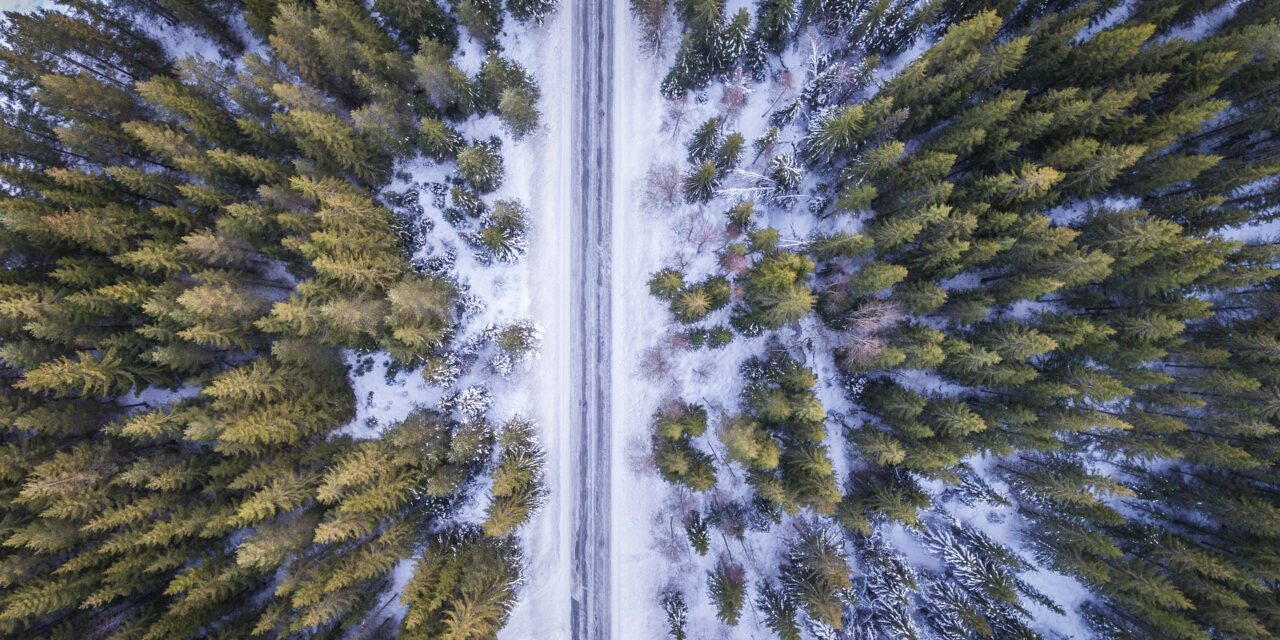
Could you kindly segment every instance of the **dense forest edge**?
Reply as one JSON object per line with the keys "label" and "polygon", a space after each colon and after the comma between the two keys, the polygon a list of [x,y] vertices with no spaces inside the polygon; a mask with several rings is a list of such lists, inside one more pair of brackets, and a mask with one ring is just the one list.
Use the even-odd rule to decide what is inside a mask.
{"label": "dense forest edge", "polygon": [[[1273,1],[757,0],[631,0],[630,9],[655,57],[672,61],[662,84],[663,128],[688,150],[682,165],[651,169],[644,194],[652,210],[720,216],[715,229],[695,228],[700,246],[651,276],[649,292],[670,310],[671,332],[645,365],[655,378],[682,367],[680,354],[713,350],[740,361],[736,382],[684,385],[652,416],[649,461],[675,492],[657,521],[664,553],[684,564],[655,597],[670,638],[701,637],[750,622],[779,638],[942,638],[1268,639],[1280,636],[1280,438],[1280,265],[1275,220],[1280,214],[1280,5]],[[1048,594],[1029,580],[1049,573],[1068,577],[1077,588]],[[712,608],[718,625],[693,625],[695,601]],[[1054,628],[1072,618],[1080,629]]]}
{"label": "dense forest edge", "polygon": [[[543,455],[531,420],[489,418],[490,397],[475,372],[502,377],[527,360],[539,337],[532,323],[478,326],[478,302],[455,267],[459,256],[434,244],[418,193],[431,194],[476,264],[513,262],[522,256],[530,213],[520,201],[493,197],[503,178],[503,140],[519,140],[539,127],[538,86],[522,66],[502,52],[503,31],[538,24],[555,9],[555,0],[377,0],[369,4],[336,0],[64,0],[34,13],[6,13],[0,27],[0,253],[0,637],[32,639],[329,638],[493,638],[507,619],[522,583],[522,550],[516,532],[544,499]],[[357,401],[348,374],[375,353],[447,392],[439,404],[377,429],[377,437],[352,437]],[[481,58],[468,73],[456,64],[464,45]]]}

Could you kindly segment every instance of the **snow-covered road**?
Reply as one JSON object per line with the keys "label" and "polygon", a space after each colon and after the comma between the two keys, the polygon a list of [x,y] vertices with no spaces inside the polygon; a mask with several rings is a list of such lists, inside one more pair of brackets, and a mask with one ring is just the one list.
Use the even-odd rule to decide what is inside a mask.
{"label": "snow-covered road", "polygon": [[611,303],[610,280],[612,193],[612,76],[614,3],[610,0],[586,0],[572,3],[573,56],[572,183],[571,230],[572,325],[571,368],[571,464],[576,466],[572,499],[573,550],[572,555],[571,631],[573,640],[604,640],[611,637],[610,608],[610,547],[611,365]]}

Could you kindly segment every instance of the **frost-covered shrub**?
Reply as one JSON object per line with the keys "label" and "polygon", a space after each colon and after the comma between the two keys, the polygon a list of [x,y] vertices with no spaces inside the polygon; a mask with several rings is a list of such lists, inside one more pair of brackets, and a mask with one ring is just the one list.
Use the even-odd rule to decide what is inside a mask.
{"label": "frost-covered shrub", "polygon": [[446,396],[439,403],[441,408],[456,411],[469,420],[474,420],[484,416],[492,404],[492,397],[488,388],[481,385],[473,385]]}
{"label": "frost-covered shrub", "polygon": [[457,380],[461,373],[461,365],[456,355],[451,352],[446,352],[445,354],[428,358],[421,374],[426,383],[430,385],[445,388],[452,386]]}
{"label": "frost-covered shrub", "polygon": [[665,211],[673,209],[680,205],[682,198],[682,185],[683,175],[678,165],[669,163],[653,165],[647,172],[643,183],[643,201],[645,205],[651,208]]}
{"label": "frost-covered shrub", "polygon": [[486,328],[483,335],[494,342],[499,350],[490,361],[490,368],[496,373],[503,376],[509,375],[517,365],[531,360],[536,355],[541,344],[542,330],[532,319],[524,319],[505,326],[491,326]]}
{"label": "frost-covered shrub", "polygon": [[515,200],[501,200],[496,203],[491,211],[481,219],[480,228],[463,234],[466,240],[478,248],[477,258],[484,262],[516,262],[528,247],[527,230],[528,211],[520,202]]}
{"label": "frost-covered shrub", "polygon": [[458,170],[462,178],[480,193],[488,193],[494,191],[502,184],[503,176],[503,161],[499,151],[486,144],[475,144],[464,148],[458,153],[457,162]]}
{"label": "frost-covered shrub", "polygon": [[411,264],[415,272],[424,275],[431,275],[441,277],[451,277],[456,264],[457,252],[455,248],[448,246],[437,248],[432,245],[430,253],[425,256],[415,257]]}
{"label": "frost-covered shrub", "polygon": [[479,296],[470,292],[464,292],[457,296],[456,302],[459,308],[461,318],[469,318],[481,312],[486,306],[484,300]]}
{"label": "frost-covered shrub", "polygon": [[451,223],[456,224],[462,223],[466,218],[479,218],[488,211],[488,207],[483,201],[480,194],[476,191],[460,185],[453,187],[450,191],[450,198],[452,205],[446,212],[446,217]]}

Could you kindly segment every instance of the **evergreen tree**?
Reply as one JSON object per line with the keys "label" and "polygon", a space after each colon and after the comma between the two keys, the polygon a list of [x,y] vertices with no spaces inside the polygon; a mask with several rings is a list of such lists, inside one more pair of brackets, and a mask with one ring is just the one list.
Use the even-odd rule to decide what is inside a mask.
{"label": "evergreen tree", "polygon": [[717,609],[717,617],[726,625],[733,626],[737,625],[746,596],[745,576],[743,567],[722,556],[718,561],[712,571],[708,572],[708,592]]}
{"label": "evergreen tree", "polygon": [[817,523],[806,523],[799,527],[798,536],[790,542],[784,563],[780,570],[781,583],[787,594],[812,620],[837,630],[843,627],[843,609],[852,603],[850,572],[838,538],[832,531]]}
{"label": "evergreen tree", "polygon": [[815,301],[812,291],[806,282],[813,268],[813,262],[803,255],[785,251],[767,252],[747,273],[743,284],[746,295],[740,311],[735,318],[736,327],[749,331],[756,327],[775,329],[799,320],[813,308]]}
{"label": "evergreen tree", "polygon": [[670,482],[683,484],[696,491],[705,491],[713,487],[716,481],[716,470],[711,456],[695,447],[693,439],[704,434],[707,426],[707,411],[698,405],[674,403],[655,415],[652,448],[655,464],[665,479]]}
{"label": "evergreen tree", "polygon": [[545,455],[536,441],[535,425],[530,421],[515,417],[504,425],[498,439],[500,449],[499,460],[493,474],[493,500],[489,505],[484,528],[486,535],[499,537],[507,535],[526,521],[541,504],[546,492],[542,479]]}
{"label": "evergreen tree", "polygon": [[400,629],[401,638],[428,638],[449,637],[479,640],[494,637],[508,617],[518,580],[519,550],[513,539],[487,537],[466,529],[444,532],[426,550],[415,568],[414,576],[405,590],[402,600],[408,609]]}
{"label": "evergreen tree", "polygon": [[492,191],[502,184],[503,178],[503,170],[501,157],[495,150],[484,144],[476,144],[462,148],[457,155],[458,170],[463,179],[481,193],[487,193]]}
{"label": "evergreen tree", "polygon": [[487,43],[493,42],[501,30],[504,15],[503,6],[501,0],[460,0],[454,8],[460,23],[473,37],[482,42]]}
{"label": "evergreen tree", "polygon": [[557,5],[557,0],[507,0],[507,9],[514,18],[523,22],[541,23],[546,17],[554,11]]}
{"label": "evergreen tree", "polygon": [[666,618],[669,637],[673,640],[683,640],[687,639],[686,627],[688,608],[681,593],[672,589],[663,594],[659,601]]}

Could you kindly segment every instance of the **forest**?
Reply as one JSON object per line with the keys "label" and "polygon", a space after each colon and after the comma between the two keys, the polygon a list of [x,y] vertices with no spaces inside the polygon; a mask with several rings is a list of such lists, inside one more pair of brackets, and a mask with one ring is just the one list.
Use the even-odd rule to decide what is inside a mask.
{"label": "forest", "polygon": [[[646,243],[664,245],[644,262],[613,262],[613,345],[650,340],[640,302],[657,308],[658,344],[604,372],[614,404],[608,523],[615,636],[633,640],[631,619],[669,640],[1271,640],[1280,629],[1280,0],[236,0],[48,0],[0,19],[0,639],[48,640],[601,638],[557,622],[581,601],[566,567],[589,551],[569,528],[570,428],[513,409],[569,419],[570,388],[526,382],[568,379],[567,358],[541,355],[545,329],[568,354],[570,284],[536,272],[570,250],[569,195],[525,194],[530,181],[552,192],[583,174],[566,156],[587,105],[559,49],[579,51],[579,3],[612,8],[611,108],[642,115],[646,139],[617,138],[613,225],[638,206],[645,236],[613,238],[616,258]],[[567,409],[559,414],[529,400],[550,388]],[[524,313],[564,302],[566,319]],[[633,48],[659,75],[625,65]]]}
{"label": "forest", "polygon": [[[486,387],[454,385],[474,372],[505,373],[525,360],[537,336],[528,325],[477,326],[476,301],[456,272],[457,253],[426,245],[418,189],[395,189],[429,166],[443,179],[422,189],[451,203],[444,216],[480,264],[520,260],[529,213],[523,203],[491,197],[503,177],[502,141],[521,138],[538,125],[538,85],[497,41],[505,25],[538,23],[554,9],[554,0],[377,0],[371,4],[333,0],[63,0],[31,13],[8,12],[0,26],[0,254],[0,637],[29,639],[332,638],[492,638],[508,617],[524,567],[515,532],[544,500],[543,453],[527,418],[492,419]],[[377,352],[449,392],[436,407],[418,409],[371,440],[344,433],[359,403],[348,379],[348,355]],[[462,33],[485,57],[470,74],[453,63]],[[471,136],[459,127],[487,115],[502,126]],[[184,55],[181,44],[203,43],[203,55]]]}
{"label": "forest", "polygon": [[[656,594],[671,639],[705,637],[711,627],[691,625],[696,601],[708,602],[726,638],[748,616],[779,639],[1258,639],[1280,637],[1280,232],[1280,4],[1270,0],[1013,1],[1009,0],[630,0],[631,13],[654,56],[673,51],[660,90],[667,106],[663,131],[679,131],[686,159],[652,194],[653,207],[719,216],[701,249],[651,274],[648,292],[668,308],[672,350],[717,351],[739,363],[733,385],[686,385],[652,415],[649,456],[675,494],[676,557],[687,552],[689,577]],[[1069,577],[1078,590],[1046,592],[1027,578],[1050,573]],[[1081,619],[1079,634],[1061,632],[1046,621],[1057,614]],[[997,513],[1001,520],[977,526],[968,514]]]}

